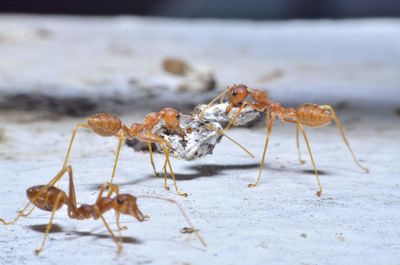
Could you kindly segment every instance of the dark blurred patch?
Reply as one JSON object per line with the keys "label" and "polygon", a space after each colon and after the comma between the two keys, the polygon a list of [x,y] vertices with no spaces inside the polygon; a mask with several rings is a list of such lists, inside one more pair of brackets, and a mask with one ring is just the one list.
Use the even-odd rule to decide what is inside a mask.
{"label": "dark blurred patch", "polygon": [[395,114],[400,117],[400,108],[398,108],[395,110]]}
{"label": "dark blurred patch", "polygon": [[96,109],[97,105],[88,98],[64,98],[60,99],[43,95],[27,94],[14,94],[16,95],[5,96],[0,103],[0,110],[14,110],[33,111],[50,110],[56,115],[80,116],[92,112]]}
{"label": "dark blurred patch", "polygon": [[[69,232],[68,235],[76,235],[80,237],[84,236],[85,237],[94,237],[100,239],[102,239],[113,240],[111,236],[108,234],[100,234],[88,232],[81,232],[76,231],[72,232]],[[132,244],[140,244],[143,242],[133,237],[129,237],[125,236],[120,237],[116,236],[117,240],[122,239],[124,245],[125,243]]]}
{"label": "dark blurred patch", "polygon": [[49,39],[51,38],[53,34],[50,30],[43,27],[42,27],[35,29],[34,33],[38,38],[45,39]]}
{"label": "dark blurred patch", "polygon": [[361,17],[395,17],[400,15],[400,1],[396,0],[327,0],[323,1],[309,0],[193,0],[187,1],[165,0],[138,0],[134,1],[126,0],[113,1],[101,0],[88,0],[84,1],[76,0],[63,1],[45,0],[30,1],[28,0],[2,0],[0,3],[0,12],[36,13],[47,14],[68,14],[101,15],[131,14],[140,15],[197,18],[201,17],[224,18],[269,19],[319,18],[338,18]]}
{"label": "dark blurred patch", "polygon": [[[46,233],[45,232],[47,225],[48,224],[40,224],[38,225],[32,225],[28,226],[31,230],[42,233]],[[49,232],[50,233],[58,233],[63,232],[63,228],[60,226],[56,224],[53,224]]]}
{"label": "dark blurred patch", "polygon": [[6,139],[5,133],[4,129],[0,129],[0,143],[4,142]]}
{"label": "dark blurred patch", "polygon": [[[315,175],[315,171],[311,169],[306,169],[301,171],[303,172],[302,173],[306,174]],[[318,175],[329,175],[330,173],[326,171],[322,170],[319,170],[318,168]]]}

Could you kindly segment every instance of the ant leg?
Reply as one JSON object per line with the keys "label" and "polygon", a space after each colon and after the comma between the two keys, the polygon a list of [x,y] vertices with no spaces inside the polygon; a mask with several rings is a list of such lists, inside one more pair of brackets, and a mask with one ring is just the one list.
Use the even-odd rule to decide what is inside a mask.
{"label": "ant leg", "polygon": [[271,134],[272,129],[275,119],[275,117],[273,116],[271,117],[269,112],[267,111],[266,115],[267,125],[267,134],[265,142],[264,147],[263,153],[260,165],[259,172],[256,182],[248,185],[249,188],[256,187],[258,184],[260,180],[261,175],[263,168],[266,155],[267,147],[269,142],[269,138]]}
{"label": "ant leg", "polygon": [[354,161],[361,169],[367,173],[369,173],[369,172],[368,168],[364,167],[358,160],[355,155],[346,137],[342,126],[332,106],[328,105],[324,105],[323,108],[330,110],[335,121],[336,125],[340,132],[344,141],[348,148],[351,154]]}
{"label": "ant leg", "polygon": [[[154,140],[154,135],[150,134],[150,136],[147,136],[137,137],[139,140],[148,142],[149,146],[149,151],[151,150],[152,153],[151,143],[153,142],[157,142],[157,140]],[[167,161],[165,158],[164,164],[162,170],[163,170],[164,188],[167,190],[169,190],[169,186],[167,184],[167,177],[168,175],[166,169]],[[163,151],[165,156],[164,146],[162,144]],[[155,169],[153,165],[154,171]],[[158,175],[159,174],[155,175],[158,176]],[[158,139],[157,136],[156,138]],[[152,158],[152,155],[151,156]]]}
{"label": "ant leg", "polygon": [[49,223],[48,224],[46,227],[45,233],[41,246],[35,250],[35,254],[38,255],[42,250],[47,239],[48,235],[49,232],[52,226],[53,219],[54,219],[55,214],[56,210],[57,212],[58,206],[63,195],[64,194],[59,194],[56,199],[55,203],[53,207],[52,212]]}
{"label": "ant leg", "polygon": [[201,121],[198,121],[204,125],[206,125],[207,129],[216,131],[218,133],[222,135],[235,144],[250,156],[250,157],[255,158],[255,157],[251,152],[238,142],[231,137],[227,135],[227,134],[223,132],[225,131],[215,128],[212,124],[208,124]]}
{"label": "ant leg", "polygon": [[299,125],[300,124],[296,123],[296,142],[298,157],[299,162],[301,165],[305,163],[305,161],[301,159],[300,145],[299,140]]}
{"label": "ant leg", "polygon": [[66,167],[67,162],[69,158],[72,147],[72,145],[74,141],[78,128],[88,128],[90,127],[86,124],[83,124],[79,123],[74,127],[72,135],[70,141],[68,149],[66,156],[64,160],[63,167]]}
{"label": "ant leg", "polygon": [[[164,187],[167,191],[168,190],[170,189],[167,183],[167,178],[168,174],[166,169],[167,165],[167,159],[165,159],[163,167],[163,173]],[[165,154],[164,148],[166,147],[162,146],[164,154]]]}
{"label": "ant leg", "polygon": [[[5,225],[11,225],[15,223],[20,217],[27,217],[32,214],[32,213],[35,208],[34,205],[26,214],[25,212],[29,207],[29,206],[33,204],[30,202],[26,204],[26,206],[21,210],[19,210],[17,215],[13,220],[9,221],[5,221],[4,219],[0,218],[0,222],[4,224]],[[65,173],[67,171],[67,167],[63,167],[57,174],[48,184],[43,187],[43,189],[45,189],[51,186],[55,186],[53,185],[58,182]],[[35,201],[37,197],[35,197],[31,199]]]}
{"label": "ant leg", "polygon": [[[175,174],[174,174],[171,163],[169,159],[169,155],[171,150],[171,146],[169,142],[163,141],[162,146],[163,144],[163,148],[166,158],[166,163],[167,163],[170,170],[171,176],[172,177],[175,189],[178,194],[184,197],[187,197],[188,195],[188,194],[184,192],[180,192],[177,186]],[[167,150],[165,153],[165,146],[167,146]]]}
{"label": "ant leg", "polygon": [[315,194],[320,197],[322,193],[322,185],[321,185],[318,173],[316,167],[311,150],[306,134],[304,127],[302,124],[299,124],[299,126],[301,130],[304,137],[310,157],[311,160],[313,165],[315,174],[317,179],[318,187],[319,185],[319,191]]}
{"label": "ant leg", "polygon": [[121,132],[119,136],[119,141],[116,155],[113,168],[112,174],[110,182],[110,184],[112,184],[115,176],[116,171],[119,158],[119,156],[123,142],[125,137],[123,132]]}
{"label": "ant leg", "polygon": [[11,225],[15,223],[20,217],[26,217],[30,215],[33,212],[34,208],[34,207],[26,214],[24,213],[29,207],[32,203],[30,202],[28,203],[27,203],[25,207],[21,210],[19,210],[17,215],[13,220],[9,221],[5,221],[4,219],[0,218],[0,222],[4,224],[5,225]]}
{"label": "ant leg", "polygon": [[116,222],[117,226],[119,229],[120,230],[127,230],[127,227],[125,226],[121,226],[120,223],[120,215],[117,211],[116,213]]}
{"label": "ant leg", "polygon": [[158,176],[158,174],[156,170],[155,164],[153,158],[153,153],[152,149],[151,142],[148,142],[148,148],[150,156],[150,161],[153,168],[153,169],[155,176]]}
{"label": "ant leg", "polygon": [[100,210],[99,210],[97,206],[95,206],[95,209],[97,213],[102,220],[106,228],[110,234],[112,238],[117,246],[117,252],[119,253],[121,252],[123,248],[122,243],[122,238],[118,241],[111,229],[104,217]]}
{"label": "ant leg", "polygon": [[223,130],[224,131],[229,129],[230,127],[234,126],[239,116],[239,115],[243,109],[245,105],[245,103],[243,103],[240,107],[239,109],[232,120],[231,121]]}
{"label": "ant leg", "polygon": [[200,236],[198,232],[199,230],[195,228],[191,221],[179,203],[175,201],[176,200],[162,198],[157,196],[147,195],[143,195],[141,196],[135,196],[138,198],[147,198],[160,200],[168,202],[174,204],[179,210],[182,215],[189,225],[190,226],[190,230],[194,232],[196,236],[204,247],[208,246],[207,245],[204,239]]}
{"label": "ant leg", "polygon": [[257,110],[257,106],[251,103],[252,102],[245,101],[240,107],[239,109],[232,120],[223,130],[224,131],[228,129],[232,126],[235,126],[240,114],[243,110],[246,105],[248,105],[254,109]]}

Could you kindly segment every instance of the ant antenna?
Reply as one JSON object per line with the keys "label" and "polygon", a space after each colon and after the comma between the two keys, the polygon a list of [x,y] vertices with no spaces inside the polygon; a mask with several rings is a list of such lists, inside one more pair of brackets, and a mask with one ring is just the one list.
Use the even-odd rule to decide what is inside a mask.
{"label": "ant antenna", "polygon": [[185,212],[181,206],[175,200],[169,199],[164,198],[150,195],[143,195],[139,196],[136,196],[136,198],[143,198],[156,199],[164,201],[169,202],[176,205],[179,210],[191,228],[191,231],[193,231],[198,239],[204,247],[207,247],[207,244],[203,238],[199,235],[198,231],[194,226]]}

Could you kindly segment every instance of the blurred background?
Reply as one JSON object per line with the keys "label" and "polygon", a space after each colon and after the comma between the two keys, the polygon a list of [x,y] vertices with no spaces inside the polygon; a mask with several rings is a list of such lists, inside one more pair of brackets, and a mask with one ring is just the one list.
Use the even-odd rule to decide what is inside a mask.
{"label": "blurred background", "polygon": [[[218,91],[233,83],[245,83],[250,86],[268,90],[272,98],[287,104],[297,104],[312,101],[343,106],[366,106],[380,109],[381,105],[398,106],[400,48],[399,29],[400,2],[393,0],[340,0],[332,1],[294,0],[245,1],[241,0],[193,0],[189,1],[167,0],[132,1],[125,0],[113,1],[20,1],[2,0],[0,4],[0,104],[1,110],[49,111],[57,114],[79,116],[101,111],[122,113],[136,109],[147,111],[166,106],[174,106],[188,112],[197,104],[210,100]],[[186,68],[184,72],[176,72],[177,67]]]}
{"label": "blurred background", "polygon": [[252,19],[262,20],[269,19],[309,19],[332,18],[352,18],[375,17],[396,17],[400,15],[400,2],[396,0],[325,0],[321,1],[315,0],[206,0],[192,0],[188,1],[178,0],[117,0],[119,1],[93,0],[81,1],[77,0],[65,1],[59,1],[43,0],[35,1],[21,0],[17,1],[9,0],[3,0],[0,4],[0,8],[1,12],[23,13],[52,14],[106,15],[119,15],[124,14],[148,16],[159,16],[193,18],[219,18]]}

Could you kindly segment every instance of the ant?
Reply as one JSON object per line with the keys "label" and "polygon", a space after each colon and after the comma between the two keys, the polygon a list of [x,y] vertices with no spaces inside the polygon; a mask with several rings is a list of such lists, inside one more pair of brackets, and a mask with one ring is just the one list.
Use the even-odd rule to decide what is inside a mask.
{"label": "ant", "polygon": [[165,156],[165,160],[163,168],[164,174],[164,188],[168,190],[166,166],[168,165],[174,184],[177,193],[182,196],[186,197],[188,193],[180,192],[177,186],[175,177],[169,157],[171,149],[171,145],[168,141],[153,133],[152,130],[161,120],[167,129],[178,134],[183,138],[185,137],[186,133],[179,125],[180,113],[176,110],[172,108],[164,108],[157,112],[152,112],[147,114],[143,122],[144,123],[135,123],[128,127],[117,117],[107,113],[101,113],[93,115],[87,118],[87,123],[79,123],[74,127],[66,156],[64,160],[63,167],[66,167],[70,154],[71,150],[78,128],[86,128],[101,136],[106,137],[115,136],[119,138],[117,150],[110,183],[113,183],[119,158],[119,154],[124,140],[126,138],[136,138],[141,141],[147,142],[150,156],[150,161],[156,176],[158,176],[154,163],[151,143],[157,143],[161,145]]}
{"label": "ant", "polygon": [[[189,225],[188,230],[194,233],[204,247],[206,247],[206,243],[202,237],[197,233],[199,231],[192,224],[190,220],[182,208],[176,201],[155,196],[135,196],[128,194],[119,194],[119,186],[109,183],[104,183],[101,187],[95,204],[82,204],[78,207],[76,201],[76,196],[72,168],[70,165],[62,168],[58,174],[46,185],[39,185],[28,188],[26,192],[30,202],[22,209],[12,221],[5,221],[0,218],[0,222],[7,226],[13,224],[21,217],[28,217],[36,207],[42,210],[51,212],[50,220],[45,230],[45,234],[40,247],[35,250],[36,256],[42,251],[45,244],[54,219],[55,213],[58,210],[65,204],[68,208],[68,216],[72,219],[82,220],[92,218],[96,220],[100,218],[110,234],[117,247],[117,253],[121,252],[123,248],[122,243],[122,239],[118,240],[112,231],[109,225],[104,217],[104,213],[110,210],[114,210],[116,214],[116,223],[119,230],[125,230],[128,228],[120,225],[120,215],[123,214],[132,216],[140,222],[142,222],[147,218],[140,210],[137,204],[137,198],[146,198],[162,200],[176,205]],[[54,185],[64,176],[68,171],[69,179],[69,192],[68,194]],[[25,211],[32,205],[32,209],[25,213]],[[102,194],[108,189],[107,195]],[[110,196],[115,192],[115,196]]]}
{"label": "ant", "polygon": [[[171,108],[164,108],[157,112],[152,112],[147,114],[143,122],[144,123],[134,123],[129,127],[123,124],[119,118],[107,113],[96,114],[87,118],[87,123],[78,123],[75,127],[73,131],[66,156],[64,162],[63,167],[65,167],[68,161],[72,147],[78,128],[85,128],[90,129],[97,134],[104,137],[115,136],[119,138],[117,150],[114,164],[110,183],[112,183],[115,176],[120,151],[125,138],[136,138],[141,141],[147,142],[149,151],[151,165],[156,176],[158,176],[153,159],[152,143],[157,143],[161,145],[165,156],[165,160],[163,168],[164,176],[164,188],[168,191],[166,166],[168,165],[176,192],[181,196],[188,197],[187,193],[179,191],[176,180],[169,157],[171,152],[171,143],[153,132],[154,127],[162,121],[167,129],[172,132],[177,134],[184,139],[187,133],[180,127],[180,119],[182,115],[190,117],[191,116],[180,113],[175,109]],[[225,134],[224,134],[222,130],[218,130],[212,127],[211,129],[217,130],[221,134],[225,136],[240,147],[251,156],[254,158],[254,156],[242,146],[234,140]]]}
{"label": "ant", "polygon": [[[315,128],[325,126],[335,121],[336,125],[356,164],[367,173],[370,171],[358,161],[346,137],[342,126],[332,106],[328,105],[320,105],[309,103],[302,104],[296,108],[285,108],[279,103],[271,101],[265,91],[249,88],[245,85],[241,84],[235,84],[230,86],[208,104],[199,115],[201,119],[204,115],[204,111],[219,99],[221,104],[226,94],[229,103],[226,109],[226,115],[235,107],[239,107],[231,122],[223,129],[226,130],[235,125],[241,111],[247,106],[261,113],[266,112],[267,135],[266,138],[258,175],[256,182],[248,185],[250,187],[256,187],[259,183],[261,174],[264,164],[265,157],[271,131],[275,120],[278,118],[283,122],[292,123],[296,124],[296,141],[299,161],[301,165],[306,162],[301,159],[299,143],[299,128],[304,138],[317,180],[319,191],[315,194],[320,197],[322,193],[322,188],[309,143],[305,131],[304,126]],[[248,96],[252,96],[253,102],[247,101]]]}

